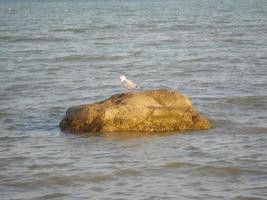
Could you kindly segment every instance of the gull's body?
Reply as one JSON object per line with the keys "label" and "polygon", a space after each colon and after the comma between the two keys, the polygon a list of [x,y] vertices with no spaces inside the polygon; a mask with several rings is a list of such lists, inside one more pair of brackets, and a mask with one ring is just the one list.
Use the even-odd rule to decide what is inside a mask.
{"label": "gull's body", "polygon": [[121,75],[120,78],[121,82],[125,88],[127,92],[130,90],[134,89],[138,89],[140,87],[138,86],[130,80],[126,79],[127,78],[123,75]]}

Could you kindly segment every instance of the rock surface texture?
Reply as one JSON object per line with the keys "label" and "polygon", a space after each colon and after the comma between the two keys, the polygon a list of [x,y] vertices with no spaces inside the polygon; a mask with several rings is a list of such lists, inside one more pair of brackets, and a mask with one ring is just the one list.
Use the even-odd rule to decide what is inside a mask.
{"label": "rock surface texture", "polygon": [[210,128],[210,123],[194,111],[188,98],[174,91],[168,90],[149,90],[149,91],[129,93],[116,94],[105,100],[100,102],[72,107],[67,110],[66,115],[60,123],[61,130],[78,133],[89,132],[153,132],[172,131],[195,130],[205,130]]}

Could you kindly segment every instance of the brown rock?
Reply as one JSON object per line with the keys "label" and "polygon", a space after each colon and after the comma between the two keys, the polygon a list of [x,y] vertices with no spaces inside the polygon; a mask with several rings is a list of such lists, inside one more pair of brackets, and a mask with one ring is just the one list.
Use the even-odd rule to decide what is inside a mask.
{"label": "brown rock", "polygon": [[68,109],[64,118],[61,122],[60,125],[61,130],[79,133],[88,132],[155,132],[170,131],[193,130],[204,130],[210,128],[210,123],[205,119],[200,116],[194,111],[188,98],[174,91],[168,90],[154,90],[150,91],[116,94],[105,100],[97,103],[75,106]]}

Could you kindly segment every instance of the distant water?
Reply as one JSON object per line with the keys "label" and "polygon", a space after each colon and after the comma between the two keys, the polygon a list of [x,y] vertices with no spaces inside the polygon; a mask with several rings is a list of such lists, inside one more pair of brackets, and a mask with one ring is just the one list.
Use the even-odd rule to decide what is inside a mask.
{"label": "distant water", "polygon": [[[84,0],[72,1],[0,0],[0,200],[103,199],[209,199],[216,200],[223,199],[246,200],[267,199],[267,0],[261,0],[161,0]],[[118,133],[98,135],[74,135],[59,131],[58,124],[68,107],[75,105],[103,100],[113,94],[123,91],[118,78],[121,73],[127,75],[145,89],[152,89],[162,87],[170,87],[189,97],[196,110],[211,120],[213,128],[209,131],[162,134],[131,135]]]}

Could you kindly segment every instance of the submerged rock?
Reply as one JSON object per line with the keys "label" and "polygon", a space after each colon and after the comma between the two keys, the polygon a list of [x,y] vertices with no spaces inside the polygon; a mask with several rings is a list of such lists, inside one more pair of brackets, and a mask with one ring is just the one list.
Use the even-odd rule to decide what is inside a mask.
{"label": "submerged rock", "polygon": [[194,130],[204,130],[210,128],[210,123],[194,111],[188,98],[174,91],[168,90],[149,90],[149,91],[129,93],[116,94],[105,100],[100,102],[72,107],[67,110],[66,115],[60,123],[60,129],[64,131],[69,131],[78,133],[89,132],[154,132],[171,131]]}

